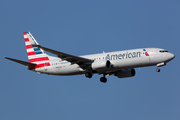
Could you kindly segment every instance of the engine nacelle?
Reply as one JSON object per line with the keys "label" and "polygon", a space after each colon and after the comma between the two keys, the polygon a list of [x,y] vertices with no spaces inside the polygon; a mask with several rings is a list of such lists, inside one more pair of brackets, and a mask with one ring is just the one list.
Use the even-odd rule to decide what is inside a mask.
{"label": "engine nacelle", "polygon": [[125,69],[127,70],[122,70],[118,71],[115,73],[113,74],[119,78],[123,78],[136,76],[135,75],[135,70],[133,69]]}
{"label": "engine nacelle", "polygon": [[102,70],[106,68],[110,68],[111,66],[111,64],[109,60],[97,60],[99,61],[94,61],[91,65],[92,69],[98,71],[98,70]]}

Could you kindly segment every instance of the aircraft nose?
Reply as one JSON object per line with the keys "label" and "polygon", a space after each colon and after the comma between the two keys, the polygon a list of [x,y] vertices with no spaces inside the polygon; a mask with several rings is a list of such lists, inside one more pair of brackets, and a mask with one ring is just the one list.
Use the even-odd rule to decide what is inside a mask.
{"label": "aircraft nose", "polygon": [[169,60],[171,60],[175,58],[175,55],[171,53],[170,52],[167,56]]}

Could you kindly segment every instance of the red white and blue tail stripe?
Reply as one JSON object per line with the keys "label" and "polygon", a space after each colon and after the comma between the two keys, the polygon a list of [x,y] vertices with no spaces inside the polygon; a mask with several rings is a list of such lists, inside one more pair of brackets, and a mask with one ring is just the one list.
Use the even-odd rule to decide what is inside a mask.
{"label": "red white and blue tail stripe", "polygon": [[46,66],[46,67],[49,66],[50,66],[49,59],[48,55],[44,53],[45,52],[41,49],[37,47],[33,46],[34,44],[38,45],[37,41],[35,39],[30,32],[25,32],[23,33],[26,47],[28,58],[30,63],[33,63],[38,64],[36,66],[32,68],[30,66],[29,69],[34,69]]}

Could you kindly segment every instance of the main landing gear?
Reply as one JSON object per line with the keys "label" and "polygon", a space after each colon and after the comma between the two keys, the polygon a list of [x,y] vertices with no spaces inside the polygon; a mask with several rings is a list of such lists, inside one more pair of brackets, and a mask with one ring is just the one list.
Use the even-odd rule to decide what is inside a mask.
{"label": "main landing gear", "polygon": [[101,77],[100,80],[101,82],[106,83],[107,82],[107,78],[103,77]]}
{"label": "main landing gear", "polygon": [[[105,74],[102,75],[104,76],[100,78],[100,81],[104,83],[108,82],[107,81],[107,77],[106,79]],[[87,78],[91,78],[93,74],[90,72],[86,72],[85,75]]]}
{"label": "main landing gear", "polygon": [[86,72],[85,75],[86,77],[91,78],[92,77],[92,73],[90,72]]}
{"label": "main landing gear", "polygon": [[106,79],[105,74],[102,75],[104,76],[100,78],[100,81],[104,83],[108,82],[107,81],[107,77]]}

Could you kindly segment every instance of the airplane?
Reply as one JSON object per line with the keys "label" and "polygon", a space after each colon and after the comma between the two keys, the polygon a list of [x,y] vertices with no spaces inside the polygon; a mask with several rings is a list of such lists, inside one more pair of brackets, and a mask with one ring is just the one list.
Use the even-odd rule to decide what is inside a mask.
{"label": "airplane", "polygon": [[[102,74],[102,76],[99,80],[104,83],[108,82],[106,77],[112,75],[116,76],[119,78],[124,78],[131,77],[135,76],[135,68],[138,68],[152,66],[157,66],[156,72],[160,72],[159,66],[160,67],[166,65],[166,63],[170,61],[175,58],[175,55],[171,53],[164,49],[158,48],[144,48],[127,50],[111,52],[105,52],[97,54],[86,55],[82,56],[77,56],[69,54],[55,50],[39,45],[38,43],[29,31],[27,32],[23,32],[25,43],[26,48],[29,62],[24,61],[11,58],[7,57],[3,57],[7,59],[21,64],[27,66],[28,70],[34,71],[38,73],[39,74],[44,73],[42,74],[55,75],[64,76],[77,75],[84,74],[86,78],[90,78],[95,74]],[[57,57],[51,56],[45,53],[44,51],[50,52],[51,53],[57,55]]]}

